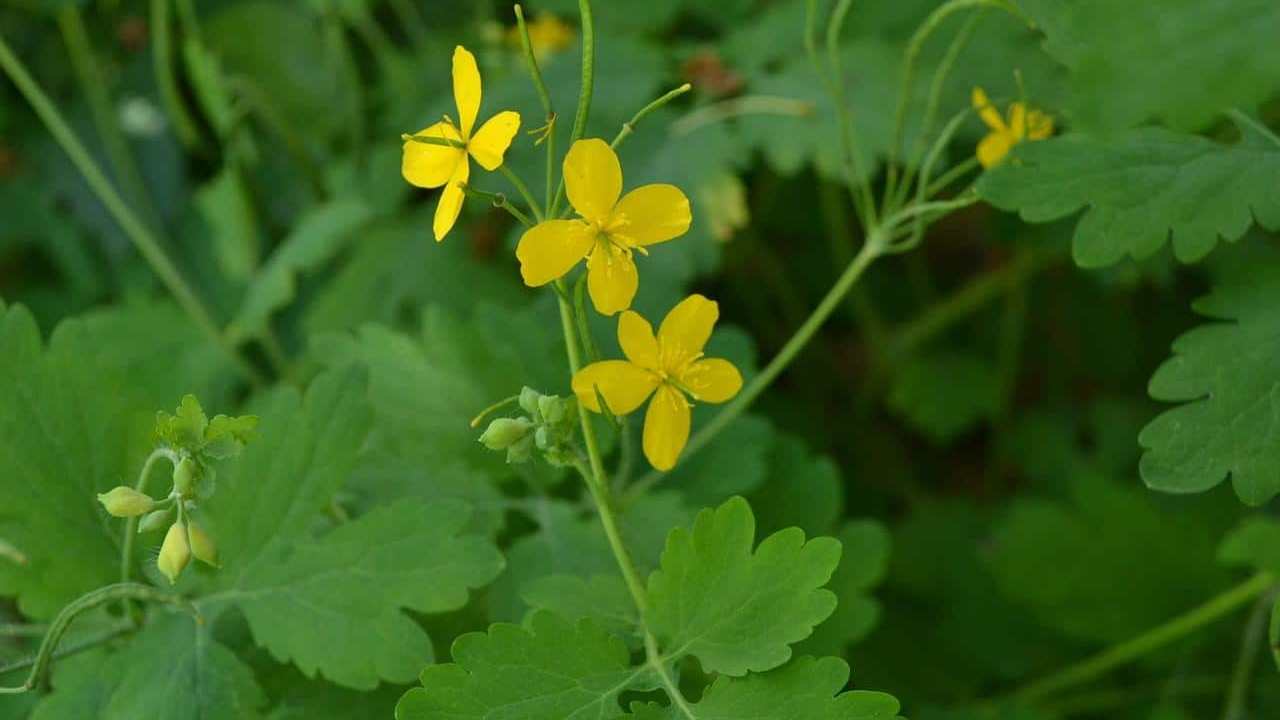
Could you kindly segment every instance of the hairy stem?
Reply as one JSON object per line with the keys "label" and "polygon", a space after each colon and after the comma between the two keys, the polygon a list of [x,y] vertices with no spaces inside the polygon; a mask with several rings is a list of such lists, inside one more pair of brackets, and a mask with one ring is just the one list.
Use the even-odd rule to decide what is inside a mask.
{"label": "hairy stem", "polygon": [[92,190],[177,301],[195,323],[235,364],[243,374],[256,384],[264,382],[261,373],[237,353],[236,349],[218,328],[209,311],[173,263],[149,228],[141,222],[120,196],[66,122],[60,113],[4,39],[0,35],[0,66],[27,100],[58,143],[67,154]]}
{"label": "hairy stem", "polygon": [[[67,605],[52,621],[36,656],[30,662],[31,672],[27,680],[21,685],[13,687],[0,687],[0,694],[20,694],[30,691],[38,686],[50,663],[61,639],[77,616],[102,605],[119,600],[134,600],[175,605],[190,613],[200,622],[200,617],[194,606],[179,596],[163,593],[150,586],[133,583],[120,583],[93,590]],[[128,631],[130,627],[121,627],[111,631],[109,637],[99,641],[99,644]],[[13,667],[0,667],[0,674],[26,666],[26,660]]]}
{"label": "hairy stem", "polygon": [[1277,579],[1270,574],[1263,572],[1213,598],[1196,608],[1128,641],[1121,643],[1079,663],[1023,687],[1010,694],[1007,699],[1025,703],[1030,703],[1066,689],[1092,681],[1117,668],[1155,651],[1200,629],[1207,625],[1232,613],[1272,589]]}

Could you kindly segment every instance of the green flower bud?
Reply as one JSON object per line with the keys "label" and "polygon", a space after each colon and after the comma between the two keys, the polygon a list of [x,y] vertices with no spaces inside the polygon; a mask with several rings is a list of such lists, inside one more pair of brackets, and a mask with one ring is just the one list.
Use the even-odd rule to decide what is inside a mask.
{"label": "green flower bud", "polygon": [[216,545],[212,539],[199,524],[193,521],[188,524],[187,535],[192,555],[197,559],[212,567],[221,567],[218,561]]}
{"label": "green flower bud", "polygon": [[119,486],[104,494],[99,494],[97,498],[111,516],[126,518],[139,516],[154,509],[155,502],[150,496],[128,487]]}
{"label": "green flower bud", "polygon": [[527,414],[536,418],[538,418],[540,397],[544,397],[539,392],[526,386],[522,388],[519,397],[519,405]]}
{"label": "green flower bud", "polygon": [[501,450],[509,448],[526,437],[533,427],[533,423],[526,418],[499,418],[492,421],[484,433],[480,436],[479,441],[491,450]]}
{"label": "green flower bud", "polygon": [[139,523],[138,528],[139,533],[155,531],[169,526],[174,521],[174,512],[173,508],[165,508],[167,509],[156,510],[144,516]]}
{"label": "green flower bud", "polygon": [[175,522],[169,529],[163,542],[157,561],[157,567],[169,580],[171,584],[175,584],[178,578],[189,562],[191,555],[186,526],[181,522]]}
{"label": "green flower bud", "polygon": [[532,434],[526,434],[525,436],[507,448],[507,456],[506,460],[508,464],[518,464],[527,462],[531,459],[534,446],[534,439]]}
{"label": "green flower bud", "polygon": [[199,467],[194,459],[185,456],[175,467],[173,473],[173,482],[175,490],[183,497],[188,497],[192,495],[199,477]]}
{"label": "green flower bud", "polygon": [[568,407],[565,399],[554,395],[545,395],[540,397],[538,402],[539,410],[544,421],[549,424],[557,424],[564,420],[568,412]]}

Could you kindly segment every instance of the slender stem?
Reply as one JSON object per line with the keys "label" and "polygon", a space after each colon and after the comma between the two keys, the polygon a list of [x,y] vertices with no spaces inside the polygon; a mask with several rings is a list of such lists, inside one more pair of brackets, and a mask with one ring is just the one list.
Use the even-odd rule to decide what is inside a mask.
{"label": "slender stem", "polygon": [[903,357],[996,298],[1008,288],[1014,287],[1064,258],[1068,252],[1062,247],[1054,247],[1021,254],[1011,262],[976,278],[899,328],[888,341],[888,354],[892,357]]}
{"label": "slender stem", "polygon": [[0,65],[29,103],[82,175],[87,183],[175,298],[200,329],[233,361],[243,374],[258,385],[264,380],[259,371],[238,354],[232,344],[219,330],[208,310],[166,254],[152,233],[127,206],[53,104],[0,35]]}
{"label": "slender stem", "polygon": [[[622,539],[614,511],[609,500],[609,485],[590,412],[580,411],[580,422],[588,457],[587,464],[579,461],[576,465],[590,491],[608,541],[630,593],[642,618],[647,606],[646,596],[643,583]],[[581,351],[573,309],[561,295],[559,303],[563,334],[571,372],[575,375],[582,366]]]}
{"label": "slender stem", "polygon": [[537,221],[541,222],[544,218],[543,209],[536,200],[523,180],[517,175],[505,164],[499,167],[500,171],[516,189],[520,194],[534,215]]}
{"label": "slender stem", "polygon": [[[789,365],[812,338],[858,281],[868,266],[883,254],[884,238],[877,232],[870,237],[818,305],[764,369],[729,403],[722,408],[713,420],[692,436],[681,457],[685,461],[707,445],[749,407]],[[646,492],[662,478],[663,474],[654,470],[630,487],[623,497],[624,504],[631,502]]]}
{"label": "slender stem", "polygon": [[[127,599],[175,605],[190,613],[200,622],[198,611],[185,599],[175,595],[162,593],[150,586],[133,583],[119,583],[91,591],[64,607],[51,623],[37,654],[30,664],[32,670],[28,678],[22,685],[14,687],[0,687],[0,694],[21,694],[36,688],[47,669],[59,642],[73,621],[81,614],[113,601]],[[0,675],[26,665],[20,664],[14,667],[0,667]],[[123,627],[113,631],[113,637],[131,628]]]}
{"label": "slender stem", "polygon": [[[829,67],[831,74],[828,85],[836,107],[840,129],[841,147],[849,190],[852,195],[860,222],[868,229],[877,225],[877,211],[867,177],[862,176],[864,168],[870,171],[863,161],[852,114],[849,110],[844,88],[843,67],[839,49],[839,38],[852,4],[851,0],[839,0],[829,25],[826,40]],[[816,2],[810,0],[809,9],[810,16],[814,13]]]}
{"label": "slender stem", "polygon": [[895,192],[897,176],[896,171],[896,163],[899,151],[903,143],[907,113],[911,99],[911,88],[913,83],[916,62],[925,42],[947,17],[955,13],[969,8],[989,6],[1003,9],[1018,17],[1023,17],[1020,11],[1007,0],[950,0],[945,4],[938,7],[927,17],[911,38],[906,51],[903,74],[895,118],[893,140],[890,144],[886,186],[886,197],[892,196]]}
{"label": "slender stem", "polygon": [[[117,638],[134,631],[133,626],[126,624],[121,624],[88,636],[78,641],[62,645],[50,655],[50,660],[58,660],[105,644]],[[34,666],[38,660],[38,656],[30,656],[0,666],[0,676]],[[16,688],[0,688],[0,695],[7,694],[19,694]]]}
{"label": "slender stem", "polygon": [[76,4],[69,3],[62,6],[57,15],[57,22],[64,39],[70,59],[82,91],[87,99],[93,120],[115,175],[132,201],[140,208],[154,230],[160,227],[159,216],[154,207],[120,126],[107,89],[107,83],[101,72],[102,63],[97,58],[89,38],[81,12]]}
{"label": "slender stem", "polygon": [[0,624],[0,637],[41,637],[49,630],[47,625],[5,624]]}
{"label": "slender stem", "polygon": [[1159,649],[1200,629],[1206,625],[1230,614],[1272,589],[1277,581],[1271,574],[1263,572],[1213,598],[1196,608],[1124,643],[1112,647],[1079,663],[1023,687],[1010,694],[1009,698],[1026,703],[1041,699],[1059,691],[1091,681],[1118,667],[1122,666]]}
{"label": "slender stem", "polygon": [[[582,77],[580,93],[569,143],[569,147],[584,136],[593,93],[594,77],[594,26],[590,0],[579,0],[579,5],[582,36]],[[548,217],[556,217],[565,194],[565,183],[562,175]]]}
{"label": "slender stem", "polygon": [[489,416],[497,411],[502,409],[509,405],[517,403],[521,395],[512,395],[496,402],[485,408],[472,419],[468,425],[472,428],[478,428],[481,423]]}
{"label": "slender stem", "polygon": [[693,710],[666,666],[653,635],[646,630],[644,638],[647,662],[657,673],[665,689],[673,704],[680,710],[684,717],[694,720],[696,716]]}
{"label": "slender stem", "polygon": [[951,168],[936,180],[927,184],[926,196],[933,197],[952,183],[959,178],[978,167],[980,161],[975,157],[971,157]]}
{"label": "slender stem", "polygon": [[545,114],[549,120],[554,114],[552,101],[539,67],[532,45],[522,7],[520,4],[515,4],[513,9],[516,17],[525,61],[536,89]]}
{"label": "slender stem", "polygon": [[814,103],[793,98],[761,95],[747,95],[705,105],[689,113],[671,124],[670,129],[674,135],[686,135],[702,127],[734,118],[751,115],[772,115],[788,117],[806,117],[812,115],[815,109]]}
{"label": "slender stem", "polygon": [[1259,600],[1252,611],[1244,631],[1239,654],[1233,672],[1229,691],[1224,702],[1223,720],[1245,720],[1248,716],[1249,689],[1267,630],[1270,615],[1278,593],[1274,591]]}
{"label": "slender stem", "polygon": [[[139,518],[135,516],[127,519],[123,532],[121,547],[120,576],[121,583],[126,583],[130,581],[133,561],[133,549]],[[156,462],[162,459],[166,459],[176,467],[179,459],[176,453],[166,448],[158,448],[149,455],[144,464],[135,483],[135,488],[138,492],[146,494],[147,486],[152,469]],[[127,614],[136,626],[137,620],[130,603],[126,598],[124,605]]]}
{"label": "slender stem", "polygon": [[544,217],[552,217],[553,205],[555,198],[554,176],[555,160],[555,126],[556,116],[550,94],[547,89],[533,49],[522,7],[520,4],[515,4],[514,8],[525,61],[543,107],[546,119],[544,142],[546,143],[545,195]]}
{"label": "slender stem", "polygon": [[187,149],[198,149],[200,145],[200,136],[196,122],[187,108],[174,73],[173,46],[170,13],[170,0],[150,0],[150,26],[153,48],[153,68],[161,98],[179,140]]}
{"label": "slender stem", "polygon": [[[886,192],[885,203],[892,203],[892,207],[900,206],[905,200],[910,189],[914,172],[919,167],[927,148],[925,144],[926,138],[933,128],[941,98],[941,94],[951,70],[963,49],[967,44],[979,20],[983,17],[984,13],[980,11],[969,16],[949,47],[933,78],[923,120],[912,152],[896,192],[893,196]],[[927,193],[927,180],[921,180],[921,185]]]}
{"label": "slender stem", "polygon": [[524,226],[529,227],[534,226],[534,221],[512,204],[503,193],[493,193],[472,188],[463,184],[462,189],[467,196],[490,201],[494,207],[505,210]]}
{"label": "slender stem", "polygon": [[[637,124],[651,113],[664,106],[692,89],[692,84],[686,83],[659,97],[645,106],[632,117],[630,121],[624,123],[622,127],[611,143],[611,147],[615,149],[628,137],[633,133]],[[672,129],[674,130],[674,123]]]}

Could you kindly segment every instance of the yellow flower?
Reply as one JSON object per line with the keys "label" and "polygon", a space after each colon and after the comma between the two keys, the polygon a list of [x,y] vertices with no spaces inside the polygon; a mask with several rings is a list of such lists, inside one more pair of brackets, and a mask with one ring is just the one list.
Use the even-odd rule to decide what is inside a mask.
{"label": "yellow flower", "polygon": [[632,252],[648,253],[645,247],[679,237],[688,230],[691,220],[689,200],[681,190],[670,184],[650,184],[635,189],[619,199],[624,181],[618,157],[607,143],[598,138],[576,141],[565,157],[563,169],[568,198],[581,219],[557,219],[545,221],[526,231],[520,240],[516,252],[524,282],[531,287],[544,285],[566,275],[582,258],[587,258],[588,289],[596,310],[606,316],[629,308],[638,287],[638,275]]}
{"label": "yellow flower", "polygon": [[422,188],[445,187],[436,210],[433,225],[434,238],[440,242],[452,228],[461,210],[464,197],[463,186],[468,182],[470,171],[469,156],[486,170],[493,171],[502,165],[504,155],[520,126],[520,115],[512,111],[499,112],[473,133],[481,101],[482,91],[481,79],[474,56],[462,46],[457,46],[454,51],[452,68],[454,96],[460,122],[457,126],[447,117],[415,134],[453,141],[461,146],[438,145],[406,140],[403,147],[402,174],[409,183]]}
{"label": "yellow flower", "polygon": [[1028,108],[1021,101],[1010,104],[1006,120],[990,102],[986,94],[981,88],[975,87],[972,92],[972,104],[991,131],[977,146],[977,158],[984,168],[989,168],[1001,161],[1015,145],[1025,140],[1033,141],[1045,139],[1052,135],[1054,128],[1052,117],[1038,110]]}
{"label": "yellow flower", "polygon": [[[574,42],[576,36],[573,27],[563,22],[552,13],[543,12],[526,25],[529,35],[531,47],[537,59],[542,60],[551,55],[566,49]],[[517,47],[523,45],[519,27],[513,27],[508,32],[508,42]]]}
{"label": "yellow flower", "polygon": [[649,322],[633,311],[624,312],[619,319],[618,341],[627,359],[596,362],[580,370],[572,379],[572,387],[581,404],[591,411],[601,412],[599,398],[603,397],[610,411],[616,415],[625,415],[634,411],[652,396],[646,415],[643,433],[643,450],[650,463],[659,470],[666,471],[673,467],[685,446],[690,432],[691,406],[689,399],[721,404],[736,395],[742,387],[742,376],[728,360],[703,357],[703,349],[718,318],[718,304],[696,293],[675,306],[664,319],[656,337]]}

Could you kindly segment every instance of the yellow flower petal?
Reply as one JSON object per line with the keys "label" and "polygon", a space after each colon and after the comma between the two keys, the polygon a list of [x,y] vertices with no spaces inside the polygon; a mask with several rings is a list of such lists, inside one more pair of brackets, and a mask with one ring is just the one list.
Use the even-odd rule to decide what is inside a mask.
{"label": "yellow flower petal", "polygon": [[989,168],[997,164],[1007,155],[1013,144],[1009,134],[1000,132],[993,132],[985,137],[979,144],[977,150],[977,158],[984,168]]}
{"label": "yellow flower petal", "polygon": [[991,103],[983,88],[975,87],[972,92],[972,105],[977,110],[980,117],[987,126],[996,131],[1002,131],[1006,129],[1005,123],[1001,117],[999,112]]}
{"label": "yellow flower petal", "polygon": [[1038,110],[1030,110],[1027,115],[1027,137],[1032,140],[1040,140],[1048,138],[1053,134],[1054,128],[1054,123],[1051,116]]}
{"label": "yellow flower petal", "polygon": [[653,373],[621,360],[608,360],[589,364],[572,377],[572,389],[582,405],[593,412],[601,412],[597,390],[604,399],[611,413],[615,415],[624,415],[633,412],[646,400],[658,385],[659,378]]}
{"label": "yellow flower petal", "polygon": [[654,395],[646,414],[643,436],[644,453],[652,466],[661,471],[667,471],[674,467],[687,442],[690,430],[690,405],[682,393],[668,385],[663,383]]}
{"label": "yellow flower petal", "polygon": [[621,193],[622,183],[622,172],[618,158],[610,146],[602,140],[594,138],[575,142],[566,155],[563,169],[567,195],[572,206],[582,217],[602,224],[608,220]]}
{"label": "yellow flower petal", "polygon": [[[407,140],[403,144],[402,174],[406,181],[415,186],[425,188],[435,188],[444,185],[453,175],[460,161],[465,162],[465,152],[460,148],[430,144]],[[439,122],[416,133],[417,135],[462,141],[457,130],[445,122]]]}
{"label": "yellow flower petal", "polygon": [[536,225],[523,233],[516,250],[516,255],[521,264],[521,275],[526,285],[533,287],[544,285],[566,274],[591,251],[595,234],[591,226],[580,220],[549,220]]}
{"label": "yellow flower petal", "polygon": [[723,403],[735,396],[742,389],[743,379],[736,367],[726,360],[717,358],[694,361],[678,378],[683,386],[692,392],[695,400],[713,403]]}
{"label": "yellow flower petal", "polygon": [[694,294],[677,304],[664,319],[660,327],[658,335],[664,367],[669,373],[681,370],[684,364],[702,351],[718,318],[718,304],[699,294]]}
{"label": "yellow flower petal", "polygon": [[670,240],[683,235],[689,228],[692,219],[689,200],[681,190],[670,184],[651,184],[634,189],[622,197],[613,212],[614,219],[625,219],[625,224],[616,232],[638,245],[649,245]]}
{"label": "yellow flower petal", "polygon": [[646,369],[659,370],[659,347],[650,323],[634,311],[625,311],[620,317],[618,327],[618,340],[624,354],[631,363]]}
{"label": "yellow flower petal", "polygon": [[469,138],[480,107],[482,92],[481,79],[474,55],[460,45],[455,48],[452,67],[453,90],[459,117],[460,128],[464,138]]}
{"label": "yellow flower petal", "polygon": [[459,164],[453,176],[449,181],[440,197],[434,217],[433,226],[434,235],[437,242],[441,242],[455,224],[461,210],[465,196],[461,186],[469,180],[469,164],[465,159]]}
{"label": "yellow flower petal", "polygon": [[588,259],[588,290],[596,310],[603,315],[611,316],[630,307],[638,288],[638,273],[633,258],[611,245],[598,243]]}
{"label": "yellow flower petal", "polygon": [[489,171],[497,170],[502,164],[504,155],[520,127],[520,115],[513,111],[504,111],[491,118],[481,126],[471,138],[468,144],[468,149],[472,157],[485,169]]}

